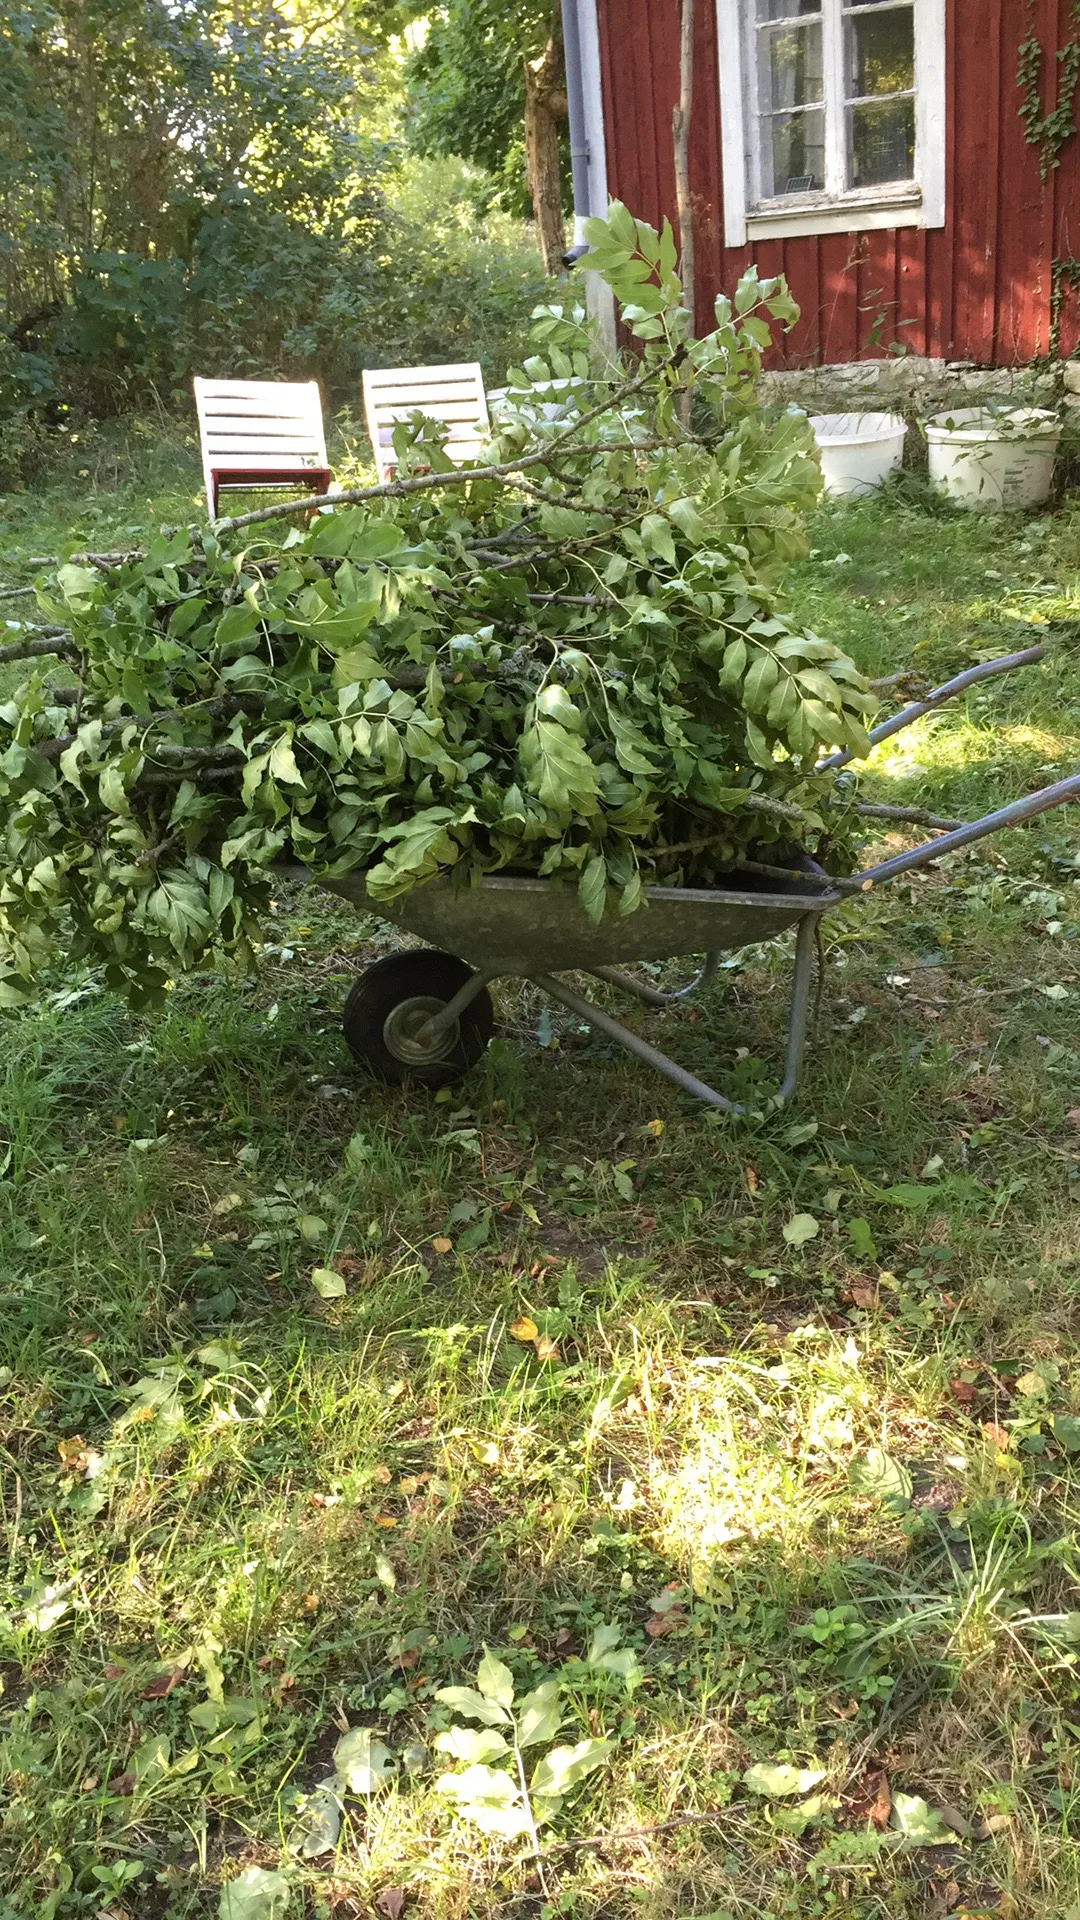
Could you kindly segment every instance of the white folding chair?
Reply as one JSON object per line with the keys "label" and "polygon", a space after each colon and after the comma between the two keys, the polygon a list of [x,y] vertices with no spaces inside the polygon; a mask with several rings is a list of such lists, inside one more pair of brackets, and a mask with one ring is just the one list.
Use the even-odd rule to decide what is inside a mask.
{"label": "white folding chair", "polygon": [[449,427],[445,451],[458,465],[476,458],[489,430],[489,417],[481,367],[476,363],[364,371],[362,378],[365,418],[374,453],[380,485],[392,477],[398,463],[392,442],[395,425],[418,412]]}
{"label": "white folding chair", "polygon": [[319,387],[316,382],[298,383],[194,379],[194,386],[205,484],[210,517],[217,518],[221,491],[247,488],[294,489],[309,488],[318,493],[328,492],[332,476],[327,460]]}

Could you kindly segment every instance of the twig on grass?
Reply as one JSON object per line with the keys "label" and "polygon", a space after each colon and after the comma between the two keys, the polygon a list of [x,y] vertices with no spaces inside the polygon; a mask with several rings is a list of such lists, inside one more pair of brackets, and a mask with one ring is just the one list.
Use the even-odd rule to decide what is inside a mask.
{"label": "twig on grass", "polygon": [[968,823],[962,821],[939,817],[924,809],[865,802],[857,802],[854,809],[860,816],[915,824],[931,829],[946,831],[955,830]]}

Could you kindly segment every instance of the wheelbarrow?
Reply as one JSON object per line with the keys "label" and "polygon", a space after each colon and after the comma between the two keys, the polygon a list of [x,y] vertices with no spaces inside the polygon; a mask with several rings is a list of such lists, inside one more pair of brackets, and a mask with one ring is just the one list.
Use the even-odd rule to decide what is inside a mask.
{"label": "wheelbarrow", "polygon": [[[344,1037],[354,1056],[383,1080],[439,1087],[455,1083],[483,1055],[495,1027],[489,985],[498,978],[523,978],[693,1096],[718,1109],[743,1115],[758,1110],[724,1097],[557,976],[564,971],[587,974],[614,985],[654,1009],[670,1006],[713,981],[722,954],[774,939],[796,928],[785,1072],[774,1101],[787,1102],[796,1089],[806,1039],[816,934],[823,915],[844,899],[865,895],[879,884],[1080,797],[1080,772],[850,877],[832,877],[805,857],[781,877],[734,874],[732,885],[707,889],[659,886],[645,889],[642,907],[627,917],[591,921],[572,892],[549,880],[495,874],[468,888],[443,877],[389,901],[370,901],[363,870],[321,881],[327,889],[430,943],[427,947],[390,955],[370,966],[351,989],[343,1013]],[[889,737],[980,680],[1039,660],[1044,650],[1038,647],[969,669],[870,732],[872,743]],[[623,964],[705,954],[704,965],[687,985],[666,993],[624,972]],[[853,756],[836,753],[823,765],[839,768]]]}

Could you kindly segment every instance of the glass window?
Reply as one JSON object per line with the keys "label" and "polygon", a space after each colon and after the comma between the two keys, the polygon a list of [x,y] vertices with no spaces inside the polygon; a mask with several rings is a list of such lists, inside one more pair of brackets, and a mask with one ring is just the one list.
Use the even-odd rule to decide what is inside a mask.
{"label": "glass window", "polygon": [[757,138],[758,198],[767,201],[793,196],[838,196],[853,190],[907,182],[915,178],[915,0],[750,0]]}

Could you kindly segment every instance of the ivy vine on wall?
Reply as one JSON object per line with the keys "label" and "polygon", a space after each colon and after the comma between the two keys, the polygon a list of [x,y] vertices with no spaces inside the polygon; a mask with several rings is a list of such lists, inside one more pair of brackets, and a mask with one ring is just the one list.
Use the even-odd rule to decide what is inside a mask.
{"label": "ivy vine on wall", "polygon": [[[1060,165],[1061,151],[1078,129],[1073,110],[1077,86],[1080,81],[1080,39],[1074,34],[1055,54],[1059,69],[1054,109],[1044,114],[1042,96],[1044,50],[1032,23],[1018,51],[1017,83],[1022,95],[1019,111],[1027,142],[1038,149],[1040,176],[1045,181],[1049,173]],[[1070,17],[1075,26],[1080,27],[1080,0],[1071,0]]]}

